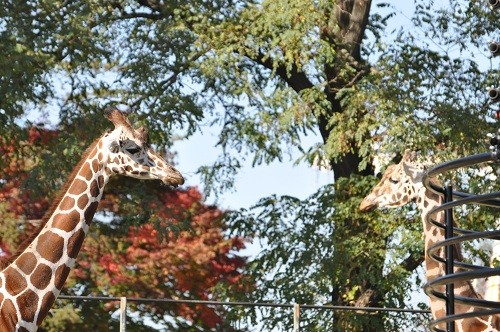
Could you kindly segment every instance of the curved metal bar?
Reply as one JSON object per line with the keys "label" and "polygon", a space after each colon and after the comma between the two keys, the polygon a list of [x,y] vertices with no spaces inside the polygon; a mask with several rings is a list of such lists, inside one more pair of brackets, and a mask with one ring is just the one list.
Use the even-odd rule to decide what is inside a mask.
{"label": "curved metal bar", "polygon": [[[494,156],[491,152],[486,152],[465,157],[442,163],[435,166],[426,171],[424,175],[423,182],[426,187],[430,189],[432,187],[427,185],[430,181],[430,178],[436,177],[436,176],[446,172],[467,166],[471,166],[475,164],[492,161],[494,160]],[[436,193],[441,193],[443,192],[438,190]]]}
{"label": "curved metal bar", "polygon": [[[465,305],[484,308],[491,308],[500,309],[500,303],[477,298],[472,298],[460,296],[455,295],[455,303],[459,303]],[[446,300],[446,293],[434,290],[429,287],[424,288],[426,295],[432,298],[436,298],[442,300]]]}
{"label": "curved metal bar", "polygon": [[457,245],[462,243],[462,242],[474,240],[482,238],[497,238],[500,234],[500,229],[495,231],[487,231],[471,233],[465,235],[455,236],[452,238],[447,239],[437,242],[433,245],[428,248],[427,252],[428,256],[439,262],[444,262],[444,260],[436,255],[436,251],[437,251],[443,247],[453,245]]}
{"label": "curved metal bar", "polygon": [[[500,302],[492,301],[471,297],[467,297],[454,294],[449,298],[444,289],[458,282],[469,282],[476,279],[500,275],[500,267],[494,268],[459,262],[452,259],[451,264],[464,270],[450,270],[448,274],[436,278],[426,284],[424,288],[425,292],[429,297],[447,301],[447,303],[456,303],[483,309],[466,313],[456,314],[452,311],[449,315],[430,322],[429,326],[432,331],[443,331],[437,327],[445,323],[448,329],[455,327],[451,323],[458,320],[469,318],[500,314]],[[481,153],[438,164],[425,172],[422,181],[425,187],[437,194],[450,196],[456,199],[444,203],[430,211],[425,217],[425,221],[443,230],[447,229],[446,224],[432,217],[441,212],[451,212],[455,207],[467,204],[477,204],[496,208],[500,208],[500,192],[481,194],[472,194],[448,189],[437,185],[432,179],[443,173],[485,162],[497,161],[495,153]],[[442,240],[427,248],[427,255],[434,260],[443,264],[448,264],[449,259],[439,256],[436,252],[447,247],[458,245],[464,242],[479,239],[489,239],[500,240],[500,230],[482,231],[481,232],[453,227],[451,237]]]}
{"label": "curved metal bar", "polygon": [[[469,281],[473,279],[485,278],[500,275],[500,267],[492,268],[486,268],[486,266],[483,270],[467,271],[456,272],[452,274],[448,274],[443,276],[438,277],[432,280],[425,285],[426,289],[433,292],[437,294],[442,292],[436,291],[436,288],[459,281]],[[479,306],[487,306],[493,308],[500,308],[500,302],[494,301],[490,301],[483,299],[460,296],[456,295],[455,298],[459,303],[461,301],[465,303],[473,303]],[[441,295],[437,295],[436,297],[441,297]]]}
{"label": "curved metal bar", "polygon": [[431,321],[428,326],[432,330],[430,331],[442,332],[446,332],[442,330],[437,328],[438,325],[451,322],[458,320],[477,317],[484,316],[494,315],[500,313],[500,309],[494,309],[492,310],[480,310],[472,312],[457,314],[445,317],[435,320]]}
{"label": "curved metal bar", "polygon": [[[481,205],[483,205],[497,208],[500,207],[500,199],[496,198],[492,198],[494,199],[483,201],[482,200]],[[472,194],[458,191],[453,191],[453,195],[456,197],[460,197],[460,199],[464,199],[469,197],[473,197],[477,196],[476,194]]]}
{"label": "curved metal bar", "polygon": [[[443,229],[445,228],[444,224],[438,222],[432,219],[431,220],[431,216],[448,209],[458,206],[471,203],[475,203],[480,204],[486,201],[490,202],[495,200],[492,199],[500,196],[500,192],[492,192],[494,193],[472,195],[466,198],[463,198],[442,204],[430,210],[426,217],[426,222],[430,222],[434,225]],[[467,233],[471,232],[471,231],[460,229],[462,233]],[[498,201],[500,205],[500,200],[498,200]]]}
{"label": "curved metal bar", "polygon": [[[477,154],[442,163],[435,166],[427,170],[424,174],[422,181],[425,187],[435,193],[440,194],[444,194],[444,188],[435,183],[431,182],[432,178],[436,177],[440,174],[460,168],[474,165],[480,163],[490,162],[495,160],[495,153],[487,152],[485,153]],[[500,207],[500,199],[494,199],[481,202],[484,205],[495,207]],[[453,191],[454,196],[466,198],[475,195],[458,191]]]}
{"label": "curved metal bar", "polygon": [[[495,199],[500,196],[500,192],[492,192],[494,193],[481,194],[471,195],[465,198],[461,198],[450,202],[445,203],[431,210],[429,214],[431,213],[435,213],[443,211],[447,209],[466,204],[473,203],[481,204],[482,202],[490,200],[491,201],[496,201]],[[500,200],[497,201],[500,203]]]}
{"label": "curved metal bar", "polygon": [[[454,265],[455,267],[459,267],[465,270],[475,270],[484,268],[487,266],[480,265],[476,265],[455,260],[454,263]],[[488,267],[486,268],[491,268],[489,267]]]}
{"label": "curved metal bar", "polygon": [[[431,223],[435,226],[444,229],[445,225],[442,223],[438,222],[431,218],[434,215],[447,209],[466,204],[472,203],[476,203],[482,205],[485,201],[490,202],[496,201],[495,197],[500,197],[500,192],[492,192],[494,193],[483,194],[471,195],[465,198],[463,198],[442,204],[430,210],[426,217],[426,222]],[[469,233],[474,231],[456,228],[456,230],[462,233]],[[500,200],[498,200],[499,204],[500,204]]]}

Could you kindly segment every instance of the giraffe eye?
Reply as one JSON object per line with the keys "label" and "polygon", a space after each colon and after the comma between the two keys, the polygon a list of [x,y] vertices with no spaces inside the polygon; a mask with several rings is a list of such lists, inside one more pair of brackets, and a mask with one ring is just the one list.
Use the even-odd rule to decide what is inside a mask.
{"label": "giraffe eye", "polygon": [[399,182],[399,180],[396,180],[392,178],[389,178],[389,181],[394,184],[398,184]]}
{"label": "giraffe eye", "polygon": [[126,151],[131,154],[135,154],[139,152],[140,150],[140,148],[136,147],[132,147],[134,148],[127,148]]}

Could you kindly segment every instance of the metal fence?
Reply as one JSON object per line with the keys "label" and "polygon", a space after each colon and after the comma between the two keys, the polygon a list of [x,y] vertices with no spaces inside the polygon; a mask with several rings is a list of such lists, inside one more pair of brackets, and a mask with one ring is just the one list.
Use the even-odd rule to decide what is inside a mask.
{"label": "metal fence", "polygon": [[215,306],[230,306],[253,307],[278,307],[292,310],[291,315],[291,319],[293,319],[293,332],[299,332],[300,320],[300,312],[303,310],[339,310],[365,312],[394,312],[399,313],[422,314],[426,315],[430,314],[430,310],[424,310],[405,308],[368,307],[341,306],[329,305],[295,304],[264,302],[244,302],[222,301],[198,300],[182,300],[162,298],[163,299],[124,297],[74,296],[60,295],[57,300],[88,301],[101,301],[120,302],[120,332],[126,332],[127,308],[127,302],[154,303],[168,303],[177,304],[181,303],[188,304],[199,304]]}

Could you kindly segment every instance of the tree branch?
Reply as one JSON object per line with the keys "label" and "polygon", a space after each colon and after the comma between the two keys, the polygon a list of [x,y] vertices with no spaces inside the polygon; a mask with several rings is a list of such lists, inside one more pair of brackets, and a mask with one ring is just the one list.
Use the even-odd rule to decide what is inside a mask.
{"label": "tree branch", "polygon": [[260,51],[255,58],[249,58],[253,61],[259,64],[272,71],[274,70],[278,76],[282,79],[293,89],[297,92],[299,92],[305,89],[311,88],[314,86],[305,74],[304,72],[298,70],[297,66],[293,65],[291,71],[287,72],[286,66],[282,65],[275,66],[272,58],[267,56]]}
{"label": "tree branch", "polygon": [[402,268],[409,272],[413,271],[424,262],[425,259],[423,251],[420,256],[414,257],[416,256],[411,255],[400,264]]}

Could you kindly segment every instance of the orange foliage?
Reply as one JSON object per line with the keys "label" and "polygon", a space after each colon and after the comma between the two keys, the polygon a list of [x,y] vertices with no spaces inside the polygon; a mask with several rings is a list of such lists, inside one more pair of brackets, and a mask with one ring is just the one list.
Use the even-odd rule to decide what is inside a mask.
{"label": "orange foliage", "polygon": [[[242,273],[245,263],[245,259],[234,254],[245,246],[240,237],[226,238],[223,233],[222,213],[219,209],[201,204],[202,196],[197,189],[192,187],[185,190],[174,190],[159,192],[159,201],[164,205],[155,204],[155,216],[161,220],[157,226],[149,223],[138,226],[130,226],[126,235],[120,238],[114,237],[112,241],[103,236],[87,239],[84,245],[82,256],[75,269],[75,276],[81,281],[95,277],[96,288],[103,292],[117,295],[125,289],[128,297],[190,299],[213,300],[213,288],[223,283],[243,291]],[[213,328],[222,322],[222,317],[212,308],[202,305],[180,305],[175,306],[175,313],[191,321],[201,321],[209,328]],[[187,220],[190,226],[186,229],[177,230],[175,226]],[[98,266],[90,263],[97,260]],[[159,307],[151,310],[161,310]]]}
{"label": "orange foliage", "polygon": [[40,198],[34,199],[29,191],[21,190],[23,182],[27,177],[30,170],[30,162],[20,156],[17,150],[27,146],[31,149],[36,149],[42,147],[51,140],[57,137],[57,132],[35,127],[28,128],[27,141],[17,144],[11,140],[7,142],[0,140],[0,154],[4,163],[0,169],[0,178],[1,182],[0,191],[0,202],[8,202],[8,212],[15,214],[17,216],[23,216],[28,219],[40,219],[49,205],[46,198]]}

